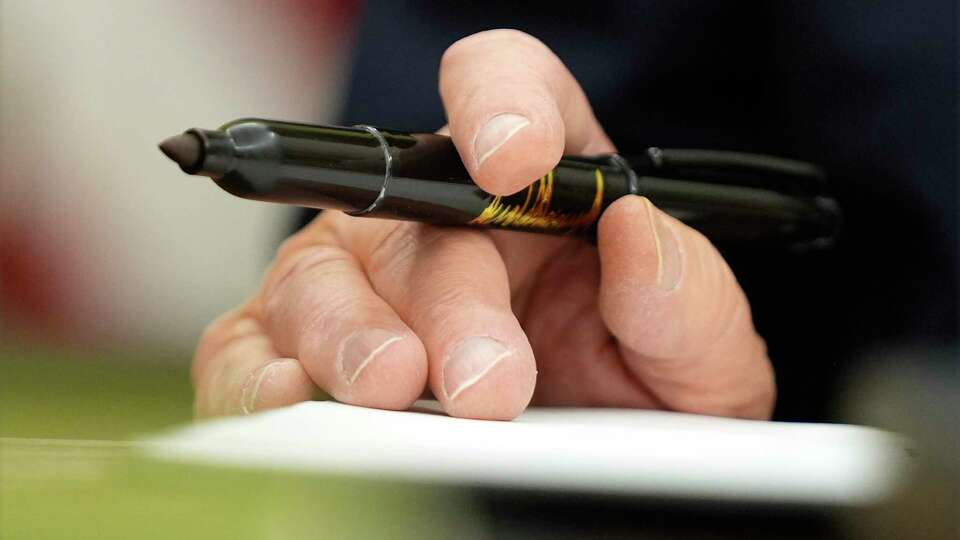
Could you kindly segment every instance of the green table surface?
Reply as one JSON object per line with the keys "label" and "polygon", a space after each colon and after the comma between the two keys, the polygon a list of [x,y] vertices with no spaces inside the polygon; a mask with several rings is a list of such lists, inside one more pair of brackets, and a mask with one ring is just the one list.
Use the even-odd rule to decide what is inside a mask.
{"label": "green table surface", "polygon": [[118,538],[458,538],[483,536],[484,525],[475,515],[466,490],[377,480],[166,463],[145,458],[138,450],[137,437],[190,421],[192,396],[185,362],[159,362],[156,357],[135,353],[83,354],[67,351],[9,348],[0,350],[0,539]]}

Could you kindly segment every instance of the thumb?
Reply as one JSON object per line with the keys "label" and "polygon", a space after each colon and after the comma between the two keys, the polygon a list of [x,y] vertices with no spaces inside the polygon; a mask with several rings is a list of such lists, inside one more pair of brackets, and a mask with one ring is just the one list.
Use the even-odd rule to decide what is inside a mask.
{"label": "thumb", "polygon": [[599,224],[598,245],[601,262],[600,309],[606,324],[617,339],[628,368],[669,408],[698,413],[762,418],[771,414],[774,398],[773,372],[767,357],[765,343],[754,330],[748,301],[730,269],[714,246],[700,233],[657,209],[645,197],[627,196],[617,201],[606,210]]}
{"label": "thumb", "polygon": [[597,121],[583,90],[558,57],[545,45],[534,37],[515,30],[490,30],[467,37],[453,44],[443,55],[439,75],[439,85],[453,140],[467,169],[480,187],[491,193],[505,195],[520,190],[556,166],[564,152],[570,154],[611,152],[614,148]]}

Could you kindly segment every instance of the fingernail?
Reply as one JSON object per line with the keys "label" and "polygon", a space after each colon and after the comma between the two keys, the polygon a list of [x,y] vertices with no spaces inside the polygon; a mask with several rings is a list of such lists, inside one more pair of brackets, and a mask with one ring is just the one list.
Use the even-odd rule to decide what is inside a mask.
{"label": "fingernail", "polygon": [[367,367],[389,347],[403,338],[390,331],[379,329],[357,331],[343,342],[338,355],[338,359],[340,371],[348,384],[353,384]]}
{"label": "fingernail", "polygon": [[464,391],[476,384],[486,376],[493,367],[512,354],[501,342],[489,337],[472,337],[464,340],[455,347],[444,364],[442,376],[444,388],[449,400],[453,400]]}
{"label": "fingernail", "polygon": [[677,287],[681,276],[682,264],[678,241],[673,231],[650,201],[644,196],[643,200],[646,206],[656,246],[658,260],[657,275],[657,284],[663,289],[670,291]]}
{"label": "fingernail", "polygon": [[256,411],[256,407],[258,402],[258,397],[261,386],[267,380],[279,369],[290,363],[297,363],[296,359],[286,359],[273,362],[261,368],[252,374],[244,386],[241,393],[241,409],[244,414],[250,414]]}
{"label": "fingernail", "polygon": [[478,167],[512,137],[521,130],[530,124],[529,120],[520,114],[504,113],[493,117],[483,126],[475,137],[474,148]]}

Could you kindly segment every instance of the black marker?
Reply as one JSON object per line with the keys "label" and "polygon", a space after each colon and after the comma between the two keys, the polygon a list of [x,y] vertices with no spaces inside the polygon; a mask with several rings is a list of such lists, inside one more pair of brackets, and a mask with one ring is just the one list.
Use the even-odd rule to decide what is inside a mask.
{"label": "black marker", "polygon": [[645,154],[628,160],[616,154],[586,157],[566,155],[552,171],[516,194],[498,197],[485,192],[472,182],[450,137],[432,134],[414,134],[368,126],[334,127],[254,119],[233,120],[218,130],[192,129],[161,142],[160,149],[187,173],[209,176],[226,191],[244,198],[347,212],[352,215],[419,221],[442,225],[490,227],[556,234],[575,233],[593,234],[602,211],[620,196],[631,194],[647,196],[656,206],[723,244],[824,244],[834,237],[839,217],[836,203],[826,195],[822,171],[811,164],[768,156],[707,150],[676,150],[649,148]]}

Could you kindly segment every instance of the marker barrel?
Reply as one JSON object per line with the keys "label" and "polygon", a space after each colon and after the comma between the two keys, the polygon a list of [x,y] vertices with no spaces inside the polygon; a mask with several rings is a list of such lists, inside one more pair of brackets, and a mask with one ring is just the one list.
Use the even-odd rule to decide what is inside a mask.
{"label": "marker barrel", "polygon": [[684,161],[685,151],[655,150],[629,161],[617,155],[565,156],[555,168],[516,194],[498,197],[483,191],[471,180],[450,137],[432,134],[414,134],[369,126],[335,127],[252,119],[229,122],[218,130],[188,130],[202,141],[203,159],[190,173],[208,175],[226,191],[244,198],[316,208],[341,210],[353,215],[427,222],[439,225],[490,227],[555,234],[581,233],[592,234],[604,209],[627,193],[646,196],[659,208],[698,229],[719,243],[789,243],[819,241],[832,237],[836,228],[837,212],[834,202],[810,189],[822,183],[822,172],[808,164],[775,158],[711,151],[713,162],[705,162],[702,153]]}

